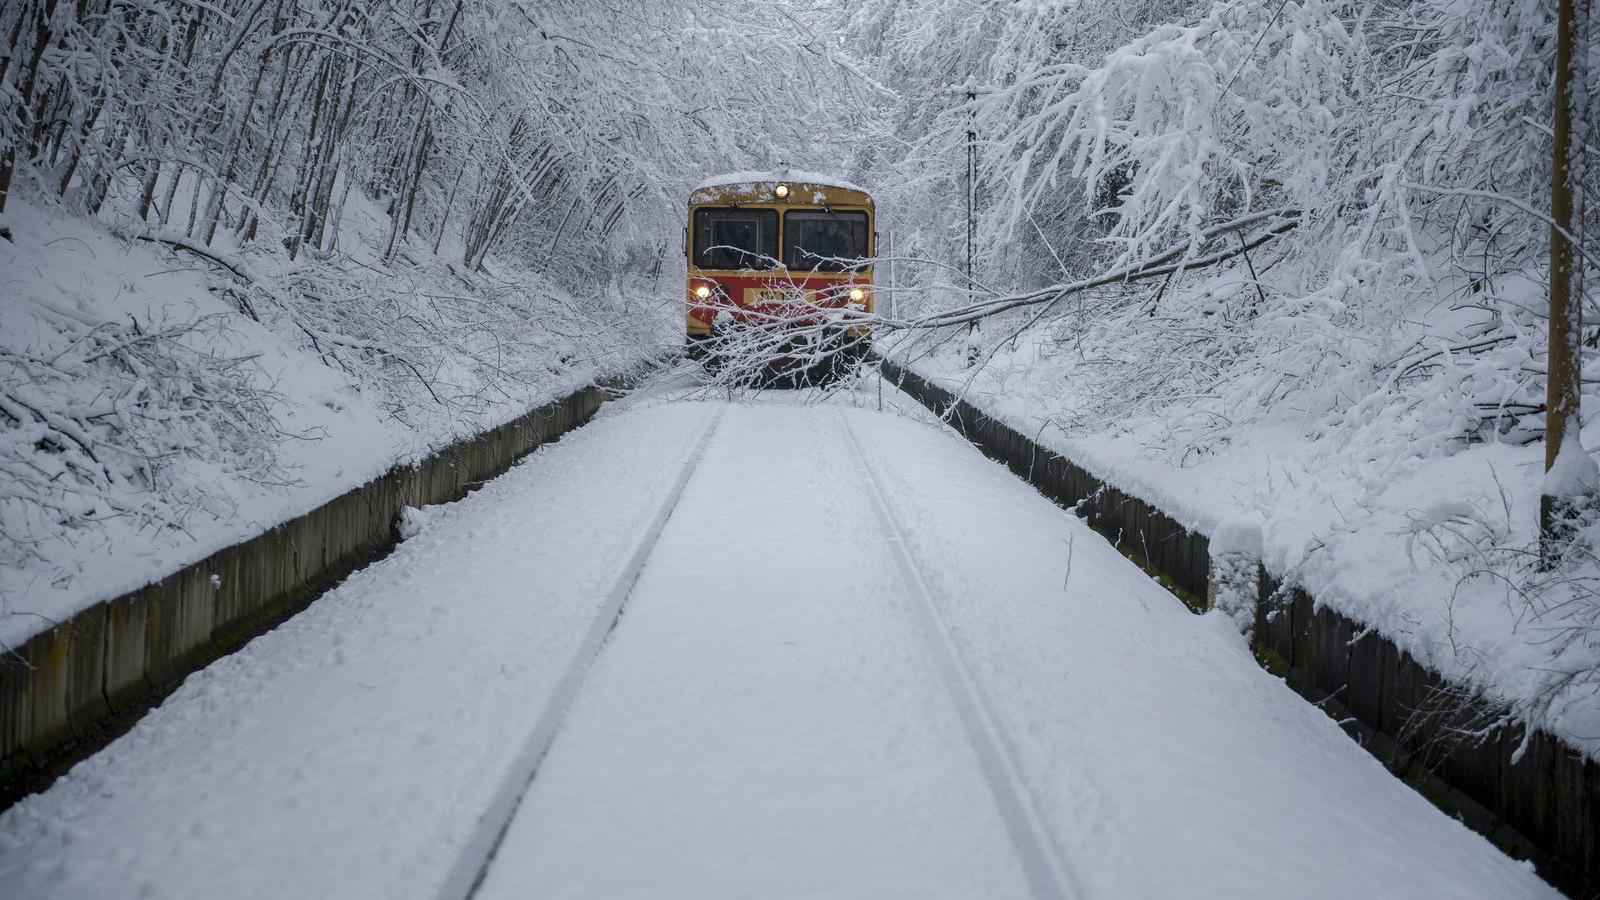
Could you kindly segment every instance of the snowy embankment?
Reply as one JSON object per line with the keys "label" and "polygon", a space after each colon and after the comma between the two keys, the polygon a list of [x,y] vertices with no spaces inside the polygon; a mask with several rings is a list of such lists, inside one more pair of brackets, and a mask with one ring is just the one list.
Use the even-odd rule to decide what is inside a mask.
{"label": "snowy embankment", "polygon": [[[1182,407],[1099,422],[1081,412],[1095,407],[1086,364],[1040,352],[1043,335],[1025,335],[976,372],[966,366],[959,347],[914,358],[910,367],[1122,491],[1144,499],[1211,540],[1211,549],[1259,555],[1269,573],[1385,636],[1416,659],[1592,755],[1600,755],[1600,698],[1570,677],[1599,665],[1593,645],[1576,639],[1558,604],[1584,590],[1572,575],[1542,594],[1505,576],[1535,546],[1543,445],[1494,442],[1443,445],[1430,454],[1413,452],[1398,435],[1388,447],[1330,429],[1324,433],[1290,421],[1230,425],[1218,419],[1207,447],[1199,453],[1173,427]],[[1590,428],[1585,441],[1600,439]]]}
{"label": "snowy embankment", "polygon": [[[1593,516],[1557,565],[1541,569],[1535,527],[1545,431],[1553,170],[1558,110],[1571,112],[1573,134],[1592,133],[1594,102],[1557,89],[1557,3],[1520,0],[1358,2],[1213,0],[1196,4],[1064,4],[995,24],[981,7],[917,2],[854,11],[848,24],[889,81],[922,104],[893,116],[903,161],[861,177],[879,186],[884,230],[898,229],[899,312],[909,325],[940,328],[908,348],[902,361],[1110,482],[1209,534],[1216,547],[1258,551],[1271,573],[1377,630],[1425,664],[1591,752],[1600,740],[1600,535]],[[1600,206],[1590,203],[1562,228],[1578,236],[1572,271],[1593,270]],[[981,87],[963,104],[948,100],[949,71]],[[1600,32],[1577,36],[1573,59],[1600,59]],[[1586,331],[1583,369],[1594,372],[1600,349]],[[1593,140],[1572,164],[1593,173]],[[1586,381],[1584,406],[1600,403],[1600,382]],[[950,41],[950,34],[985,34],[984,41]],[[927,352],[940,339],[966,346]]]}
{"label": "snowy embankment", "polygon": [[1,221],[10,237],[0,241],[0,545],[0,648],[17,644],[94,603],[127,592],[317,506],[400,465],[500,424],[600,377],[633,367],[649,353],[656,320],[633,313],[616,293],[579,299],[538,276],[461,269],[459,247],[409,249],[384,266],[377,250],[389,224],[377,208],[352,197],[335,254],[303,254],[295,264],[264,249],[180,248],[151,233],[12,201]]}

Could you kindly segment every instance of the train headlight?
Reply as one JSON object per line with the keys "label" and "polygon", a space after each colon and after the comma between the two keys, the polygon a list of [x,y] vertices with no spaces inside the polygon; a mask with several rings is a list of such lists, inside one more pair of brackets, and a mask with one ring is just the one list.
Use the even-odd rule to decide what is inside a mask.
{"label": "train headlight", "polygon": [[859,287],[852,287],[849,293],[849,297],[852,302],[859,303],[863,301],[866,295],[864,290]]}
{"label": "train headlight", "polygon": [[782,199],[787,197],[790,191],[789,187],[785,184],[778,184],[773,191],[778,198]]}
{"label": "train headlight", "polygon": [[701,284],[695,288],[694,292],[696,297],[702,300],[709,298],[712,293],[711,287],[705,284]]}

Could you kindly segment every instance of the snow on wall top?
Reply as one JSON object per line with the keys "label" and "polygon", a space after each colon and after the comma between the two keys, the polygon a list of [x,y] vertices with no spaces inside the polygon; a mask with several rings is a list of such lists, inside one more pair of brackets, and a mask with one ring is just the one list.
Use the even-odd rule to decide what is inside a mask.
{"label": "snow on wall top", "polygon": [[837,177],[824,174],[795,170],[783,170],[776,172],[742,171],[713,176],[696,185],[693,190],[698,191],[714,188],[740,185],[773,184],[784,182],[836,188],[866,193],[866,189]]}

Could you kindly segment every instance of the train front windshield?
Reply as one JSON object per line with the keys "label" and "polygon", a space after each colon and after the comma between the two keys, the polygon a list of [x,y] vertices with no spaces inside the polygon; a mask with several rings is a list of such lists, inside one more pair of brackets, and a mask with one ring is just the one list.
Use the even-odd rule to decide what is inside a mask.
{"label": "train front windshield", "polygon": [[699,268],[726,270],[746,269],[767,270],[775,268],[778,255],[778,213],[773,209],[699,208],[695,211],[694,222],[695,263]]}
{"label": "train front windshield", "polygon": [[786,212],[784,219],[784,263],[790,270],[840,272],[860,268],[868,254],[868,217],[864,212],[825,210],[793,210]]}

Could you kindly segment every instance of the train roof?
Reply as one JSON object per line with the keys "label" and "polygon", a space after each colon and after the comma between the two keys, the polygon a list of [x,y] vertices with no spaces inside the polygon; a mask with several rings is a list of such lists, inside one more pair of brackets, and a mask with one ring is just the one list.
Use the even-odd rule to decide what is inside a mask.
{"label": "train roof", "polygon": [[741,171],[714,176],[699,183],[693,190],[697,192],[705,189],[748,186],[753,187],[764,184],[774,184],[782,182],[840,189],[869,194],[866,189],[834,176],[797,170],[781,170],[773,172]]}

